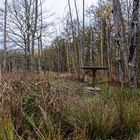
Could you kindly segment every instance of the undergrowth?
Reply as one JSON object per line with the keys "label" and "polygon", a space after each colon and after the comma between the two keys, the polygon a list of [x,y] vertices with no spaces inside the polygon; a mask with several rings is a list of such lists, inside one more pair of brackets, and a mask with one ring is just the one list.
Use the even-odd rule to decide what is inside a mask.
{"label": "undergrowth", "polygon": [[95,94],[89,93],[85,93],[83,88],[84,84],[77,82],[66,80],[52,80],[54,79],[48,80],[48,76],[33,74],[17,74],[15,75],[7,74],[3,76],[0,85],[0,129],[0,140],[67,140],[108,140],[115,139],[124,140],[133,139],[140,134],[140,90],[134,91],[127,89],[121,89],[105,87],[102,87],[101,91]]}

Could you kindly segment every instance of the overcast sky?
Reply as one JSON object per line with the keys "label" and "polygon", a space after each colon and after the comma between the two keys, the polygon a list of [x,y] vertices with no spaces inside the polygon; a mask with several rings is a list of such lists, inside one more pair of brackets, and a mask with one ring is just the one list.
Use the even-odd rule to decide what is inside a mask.
{"label": "overcast sky", "polygon": [[[47,9],[50,9],[51,12],[55,14],[55,17],[60,18],[61,18],[66,14],[65,10],[67,11],[68,9],[68,5],[67,7],[68,0],[46,0],[47,5],[46,6]],[[94,4],[98,1],[96,0],[85,0],[85,7],[87,7],[92,4]],[[77,4],[78,8],[80,14],[82,10],[82,1],[84,0],[76,0],[77,2]],[[74,10],[74,0],[70,0],[71,4],[72,8],[73,6],[72,10]],[[4,0],[0,0],[0,8],[4,2]],[[10,1],[12,0],[7,0]]]}
{"label": "overcast sky", "polygon": [[[57,17],[63,17],[66,13],[65,12],[68,8],[67,4],[68,2],[67,1],[69,0],[46,0],[48,3],[48,7],[54,12]],[[94,4],[98,1],[96,0],[85,0],[85,7],[87,7],[92,4]],[[82,1],[84,0],[76,0],[77,2],[77,4],[79,12],[83,11],[82,10]],[[72,10],[75,10],[73,9],[74,7],[74,0],[70,0],[71,4],[72,8],[73,6]]]}
{"label": "overcast sky", "polygon": [[[68,8],[68,0],[46,0],[47,6],[47,7],[50,11],[50,12],[54,13],[53,19],[55,19],[54,22],[56,24],[60,24],[58,25],[57,26],[57,30],[59,25],[60,25],[60,29],[61,31],[62,24],[61,24],[59,19],[61,19],[66,16],[67,13],[69,9]],[[78,8],[79,16],[82,16],[83,2],[83,0],[76,0]],[[85,0],[85,9],[91,5],[92,4],[96,4],[98,0]],[[70,0],[71,5],[73,14],[73,17],[75,13],[74,6],[74,0]]]}
{"label": "overcast sky", "polygon": [[[53,13],[54,14],[52,18],[50,18],[51,22],[52,20],[56,26],[55,26],[57,30],[60,30],[57,32],[61,32],[61,31],[63,27],[61,22],[60,22],[63,17],[65,17],[69,9],[68,8],[68,0],[45,0],[46,5],[45,6],[46,9],[49,9],[49,13]],[[83,3],[82,5],[83,0],[76,0],[77,3],[79,16],[83,16],[82,15]],[[97,4],[95,3],[99,0],[85,0],[85,10],[88,7],[92,4]],[[74,17],[75,12],[74,9],[74,0],[70,0],[71,5],[73,14],[73,19]],[[4,5],[4,0],[0,0],[0,7],[4,6],[3,3]],[[8,0],[9,2],[12,0]]]}

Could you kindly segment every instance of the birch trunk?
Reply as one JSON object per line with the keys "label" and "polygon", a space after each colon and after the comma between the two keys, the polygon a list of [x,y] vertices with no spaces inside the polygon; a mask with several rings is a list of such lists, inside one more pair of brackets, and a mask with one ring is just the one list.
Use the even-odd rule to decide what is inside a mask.
{"label": "birch trunk", "polygon": [[69,11],[70,13],[70,17],[72,32],[73,43],[74,51],[74,60],[75,58],[74,67],[76,75],[77,75],[78,68],[77,67],[78,62],[77,57],[78,52],[77,51],[77,47],[76,49],[77,46],[76,45],[75,34],[73,21],[72,14],[71,5],[70,0],[68,0]]}
{"label": "birch trunk", "polygon": [[108,77],[111,82],[111,71],[112,73],[111,68],[112,70],[111,66],[112,68],[111,63],[111,56],[112,52],[111,47],[111,40],[110,36],[111,38],[110,34],[110,30],[108,26],[106,30],[107,36],[107,58],[108,72]]}
{"label": "birch trunk", "polygon": [[5,11],[4,16],[4,54],[3,67],[3,72],[7,71],[6,70],[6,66],[7,52],[7,0],[5,0],[5,9],[4,13]]}
{"label": "birch trunk", "polygon": [[38,60],[38,66],[39,72],[41,72],[43,64],[42,65],[44,55],[43,54],[43,44],[42,39],[43,25],[43,12],[42,5],[42,1],[40,0],[40,8],[41,12],[40,19],[40,36],[38,40],[39,44],[38,49],[38,57],[39,55]]}
{"label": "birch trunk", "polygon": [[83,36],[82,43],[82,52],[83,62],[84,60],[83,65],[86,65],[85,62],[84,58],[85,59],[84,47],[85,49],[85,0],[83,0],[83,33],[82,38]]}
{"label": "birch trunk", "polygon": [[75,9],[76,15],[78,25],[77,29],[78,27],[78,38],[77,36],[78,42],[78,65],[79,63],[78,70],[78,79],[82,79],[84,71],[83,73],[83,70],[80,68],[83,66],[83,62],[82,49],[83,49],[82,46],[83,48],[82,43],[80,37],[80,23],[79,18],[77,5],[76,0],[74,0]]}
{"label": "birch trunk", "polygon": [[[33,9],[35,7],[35,12],[32,14],[35,14],[35,19],[33,19],[34,22],[33,23],[32,36],[32,43],[31,56],[31,70],[34,71],[35,69],[35,59],[34,55],[35,43],[35,36],[37,28],[37,24],[38,14],[38,0],[35,0],[35,6],[33,6]],[[34,9],[33,10],[34,12]]]}
{"label": "birch trunk", "polygon": [[117,46],[116,51],[116,59],[118,64],[119,76],[119,80],[121,84],[121,86],[124,86],[125,80],[125,72],[127,71],[125,71],[127,64],[127,57],[126,48],[124,42],[124,27],[123,20],[122,16],[121,5],[119,0],[113,0],[113,14],[114,22],[115,36],[116,48]]}
{"label": "birch trunk", "polygon": [[[104,51],[103,49],[104,45],[103,47],[104,43],[104,34],[103,29],[104,31],[103,27],[104,29],[103,25],[104,27],[104,22],[101,18],[101,42],[100,46],[101,44],[100,57],[100,64],[103,68],[104,62],[104,53],[103,55]],[[103,71],[101,72],[102,74],[103,77]]]}
{"label": "birch trunk", "polygon": [[37,59],[38,63],[38,72],[42,71],[41,70],[41,60],[40,62],[41,58],[41,48],[40,50],[41,47],[40,42],[40,38],[38,38],[38,61]]}
{"label": "birch trunk", "polygon": [[137,88],[137,40],[138,30],[138,26],[139,10],[139,0],[134,0],[133,3],[133,10],[131,24],[131,33],[129,51],[129,59],[130,73],[129,78],[130,76],[130,87],[135,88]]}
{"label": "birch trunk", "polygon": [[25,53],[26,60],[26,69],[28,72],[32,69],[29,68],[31,68],[30,61],[31,54],[30,47],[30,41],[31,43],[30,34],[30,15],[29,17],[30,13],[29,15],[30,11],[30,6],[28,5],[30,5],[27,0],[25,2],[25,16],[26,30],[26,38],[25,43],[26,41],[26,48],[25,46],[26,49],[26,53],[25,51],[26,54]]}
{"label": "birch trunk", "polygon": [[68,42],[65,42],[65,48],[66,52],[67,64],[67,68],[69,73],[70,73],[70,69],[69,58],[69,46]]}

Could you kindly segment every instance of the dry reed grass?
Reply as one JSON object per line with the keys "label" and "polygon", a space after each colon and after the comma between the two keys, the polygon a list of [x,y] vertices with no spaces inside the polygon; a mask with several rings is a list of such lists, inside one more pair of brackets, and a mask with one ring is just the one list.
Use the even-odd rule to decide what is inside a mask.
{"label": "dry reed grass", "polygon": [[87,95],[83,92],[83,85],[72,81],[63,80],[63,84],[58,80],[53,80],[53,73],[45,76],[42,74],[33,74],[21,73],[19,74],[7,74],[3,76],[1,81],[0,88],[0,113],[2,114],[0,118],[0,139],[5,140],[15,140],[19,139],[36,140],[61,140],[65,139],[74,140],[97,140],[118,139],[127,140],[137,136],[140,132],[140,91],[135,91],[135,93],[128,89],[125,90],[112,88],[113,89],[103,88],[97,96]]}

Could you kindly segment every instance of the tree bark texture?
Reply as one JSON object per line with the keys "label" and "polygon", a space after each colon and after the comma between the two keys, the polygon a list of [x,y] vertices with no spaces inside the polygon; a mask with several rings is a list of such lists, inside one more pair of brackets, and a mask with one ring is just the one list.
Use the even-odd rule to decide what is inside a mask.
{"label": "tree bark texture", "polygon": [[115,39],[117,49],[116,47],[116,59],[118,64],[119,76],[119,80],[122,86],[124,85],[125,81],[125,77],[127,62],[127,55],[126,51],[127,52],[124,42],[124,27],[122,14],[120,1],[118,0],[113,0],[113,8],[112,12],[113,10],[114,23]]}
{"label": "tree bark texture", "polygon": [[129,54],[129,60],[130,76],[129,74],[130,82],[130,87],[135,88],[137,88],[137,42],[138,30],[138,26],[139,10],[139,0],[134,0],[133,3],[133,10],[131,24],[131,35],[130,39]]}
{"label": "tree bark texture", "polygon": [[5,5],[4,18],[4,52],[3,65],[3,70],[5,73],[6,69],[6,65],[7,53],[7,0],[5,0]]}

